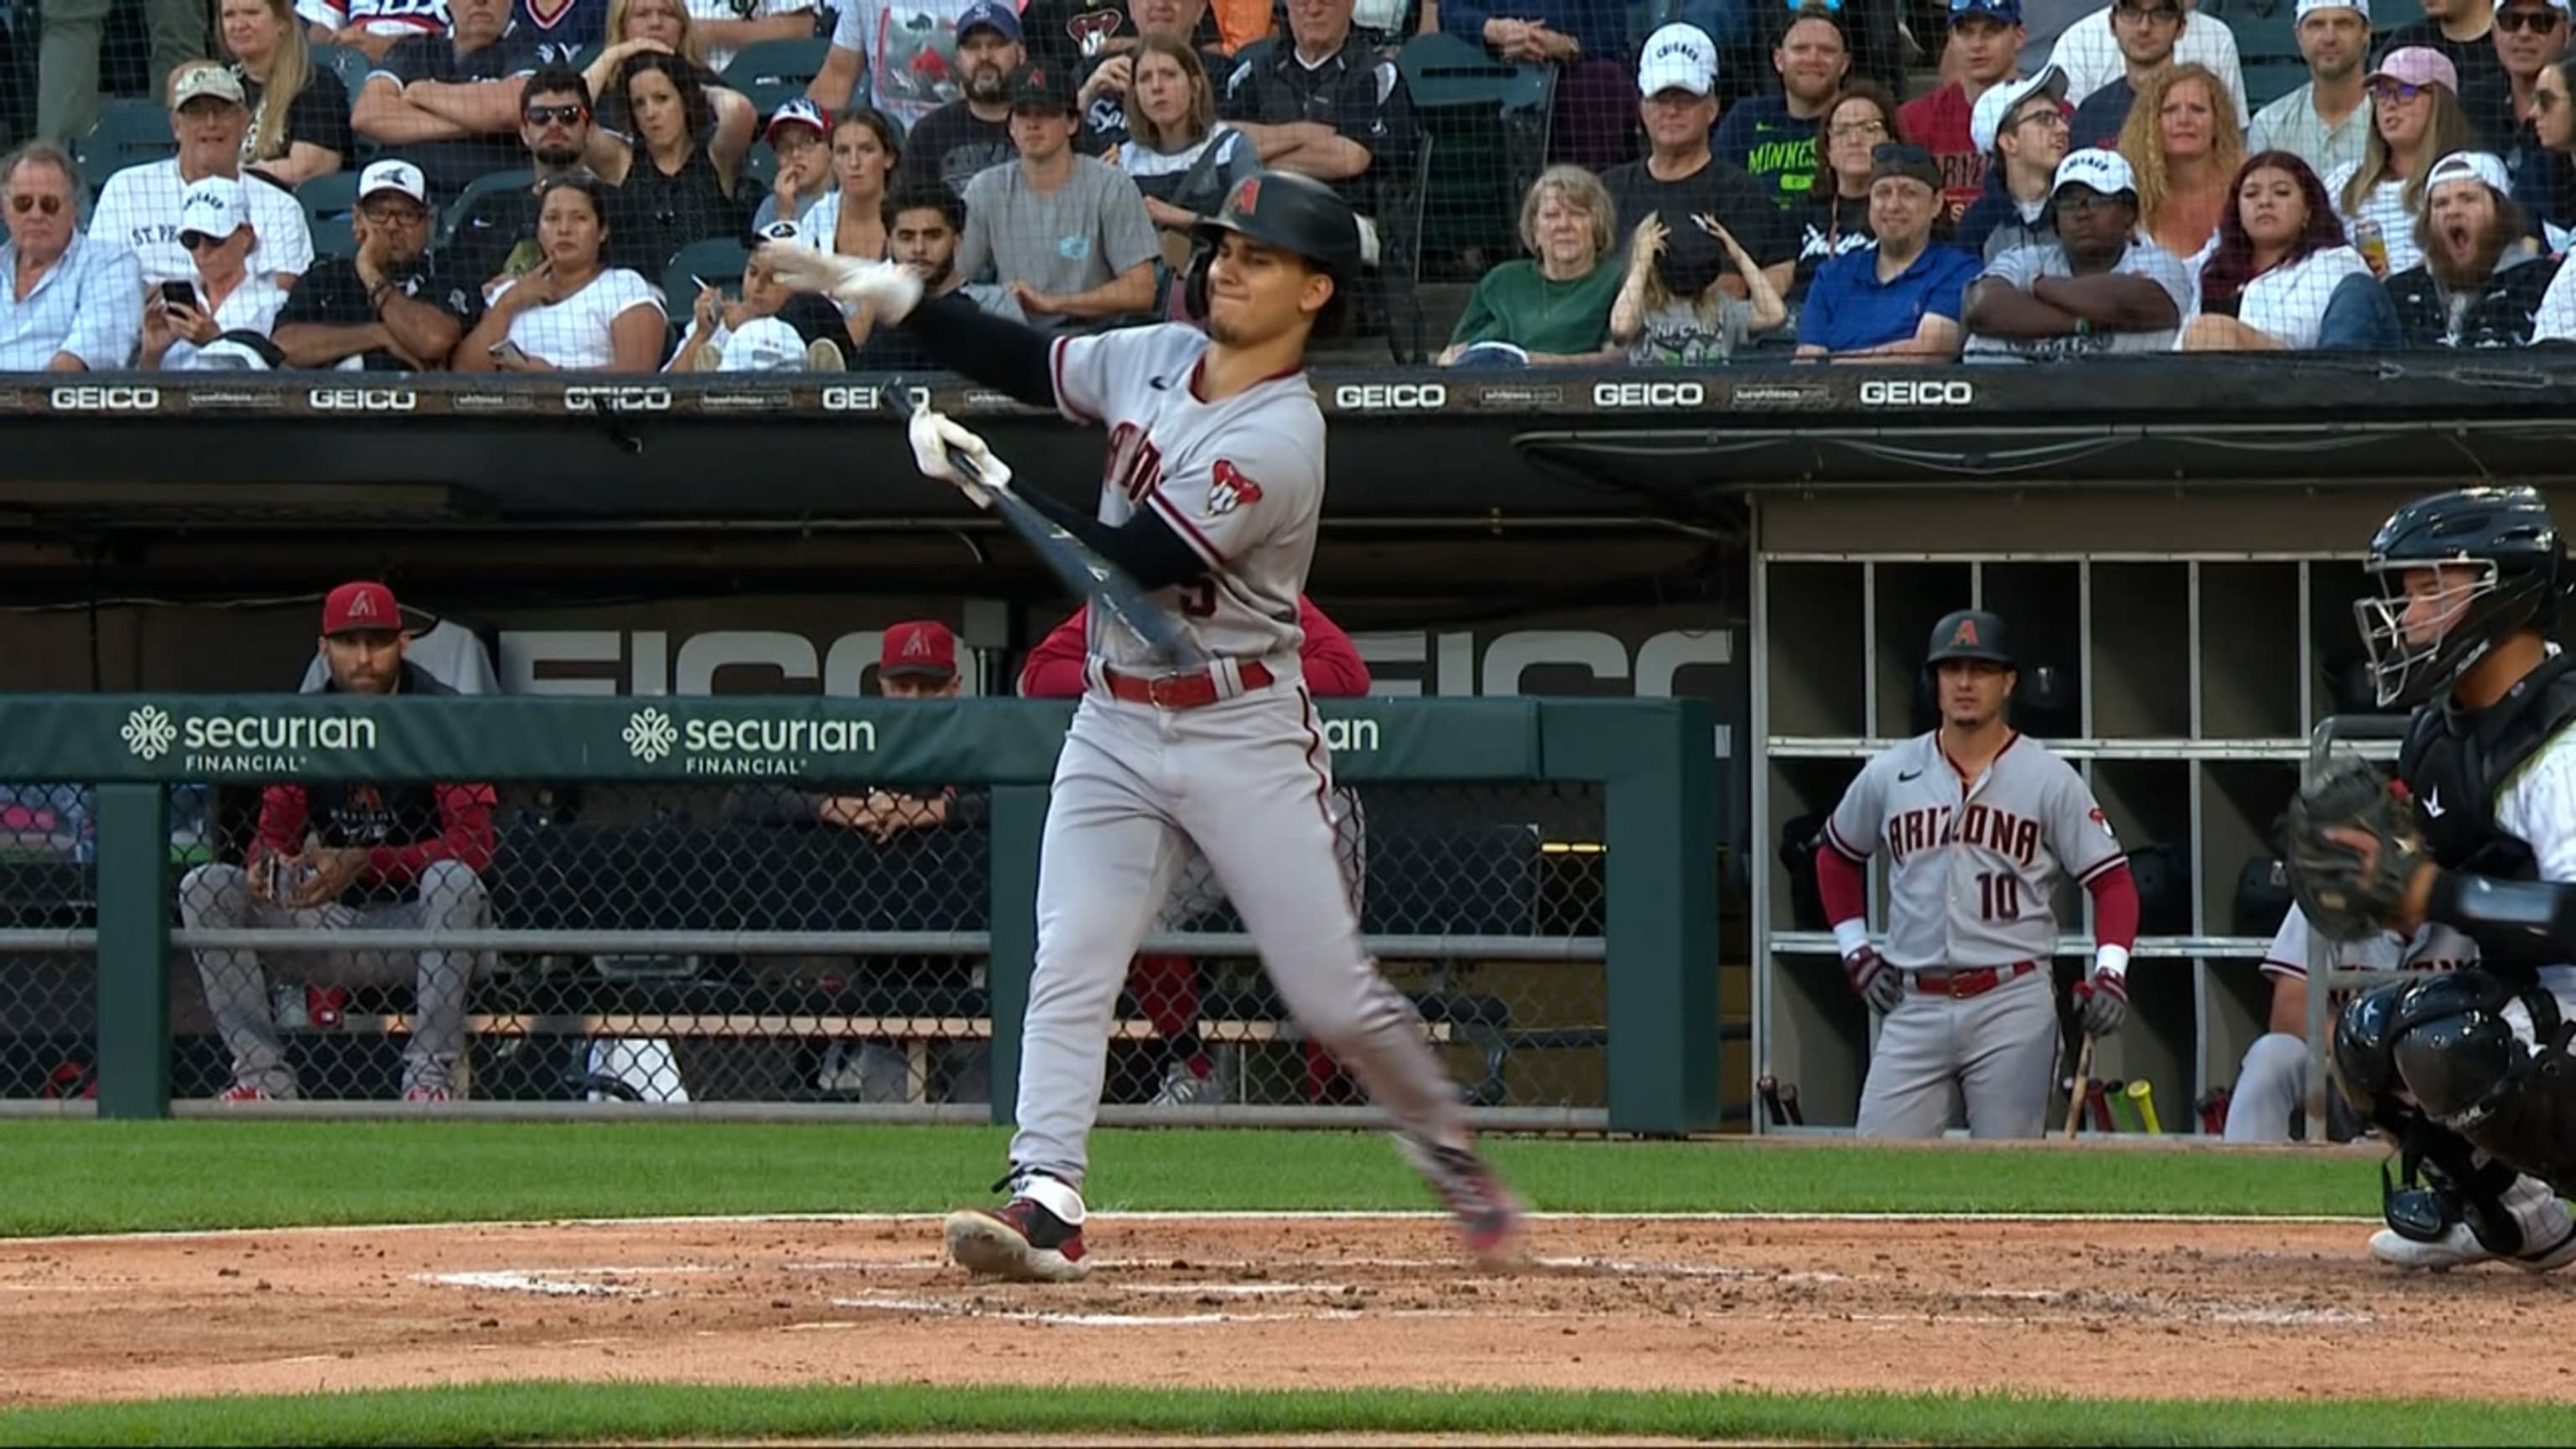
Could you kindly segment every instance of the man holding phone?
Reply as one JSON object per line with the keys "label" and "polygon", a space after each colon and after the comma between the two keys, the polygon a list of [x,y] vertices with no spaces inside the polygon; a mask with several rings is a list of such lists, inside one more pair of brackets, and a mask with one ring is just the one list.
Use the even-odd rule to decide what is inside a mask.
{"label": "man holding phone", "polygon": [[[191,185],[206,178],[242,179],[241,154],[251,123],[240,80],[226,67],[214,61],[193,61],[174,70],[170,84],[171,125],[179,150],[172,159],[126,167],[108,178],[93,213],[88,235],[126,245],[140,260],[144,283],[157,298],[161,281],[196,281],[196,268],[181,242],[183,198]],[[292,194],[253,173],[245,197],[260,270],[281,289],[291,289],[314,260],[304,211]]]}
{"label": "man holding phone", "polygon": [[[483,783],[382,785],[337,782],[269,785],[263,792],[256,838],[242,866],[220,861],[189,870],[178,891],[181,919],[190,929],[255,927],[353,933],[375,930],[473,930],[490,925],[489,895],[480,875],[492,857],[494,790]],[[411,984],[416,1002],[403,1074],[403,1100],[436,1103],[462,1098],[466,1089],[466,996],[475,957],[473,952],[369,950],[358,933],[338,949],[292,957],[313,975],[344,985]],[[400,606],[384,583],[356,580],[333,589],[324,602],[319,650],[330,672],[326,691],[378,696],[454,694],[448,686],[406,659]],[[207,950],[195,954],[207,1001],[232,1058],[233,1084],[220,1101],[291,1100],[299,1090],[272,1017],[267,977],[256,952]]]}
{"label": "man holding phone", "polygon": [[278,317],[273,338],[290,367],[396,371],[439,370],[482,311],[481,291],[475,280],[450,274],[426,256],[432,220],[425,179],[417,166],[401,160],[379,160],[362,172],[351,223],[358,246],[354,256],[323,261],[307,274]]}

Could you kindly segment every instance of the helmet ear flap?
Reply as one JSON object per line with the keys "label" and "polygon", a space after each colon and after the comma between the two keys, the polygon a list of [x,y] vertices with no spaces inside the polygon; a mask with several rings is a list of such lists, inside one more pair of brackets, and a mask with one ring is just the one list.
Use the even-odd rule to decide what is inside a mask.
{"label": "helmet ear flap", "polygon": [[1183,301],[1189,318],[1195,321],[1204,321],[1208,315],[1209,297],[1209,275],[1216,249],[1213,243],[1203,236],[1195,240],[1189,262],[1183,277]]}

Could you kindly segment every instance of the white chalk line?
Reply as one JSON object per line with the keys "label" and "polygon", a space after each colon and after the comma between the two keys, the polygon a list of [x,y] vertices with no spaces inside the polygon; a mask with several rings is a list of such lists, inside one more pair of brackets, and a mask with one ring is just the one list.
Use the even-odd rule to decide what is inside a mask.
{"label": "white chalk line", "polygon": [[[267,1227],[144,1231],[0,1238],[0,1255],[57,1245],[237,1240],[282,1235],[333,1235],[490,1230],[506,1231],[667,1227],[727,1227],[804,1224],[863,1226],[921,1226],[943,1222],[946,1213],[855,1212],[593,1217],[522,1220],[457,1220],[405,1223],[287,1225]],[[1735,1224],[2171,1224],[2176,1226],[2349,1225],[2381,1222],[2369,1215],[2114,1213],[1865,1212],[1532,1212],[1526,1215],[1529,1222]],[[1448,1214],[1431,1210],[1107,1210],[1094,1207],[1089,1217],[1110,1223],[1443,1222]]]}

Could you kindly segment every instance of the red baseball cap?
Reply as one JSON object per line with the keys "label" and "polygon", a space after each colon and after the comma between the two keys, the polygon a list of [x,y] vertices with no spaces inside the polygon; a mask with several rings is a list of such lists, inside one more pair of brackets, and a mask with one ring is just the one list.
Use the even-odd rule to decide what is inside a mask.
{"label": "red baseball cap", "polygon": [[400,632],[403,626],[399,606],[392,591],[381,582],[357,581],[338,586],[327,595],[323,611],[322,633],[326,636],[365,632]]}
{"label": "red baseball cap", "polygon": [[948,627],[936,620],[898,622],[888,628],[884,635],[879,670],[881,676],[922,675],[945,678],[957,673],[954,636]]}

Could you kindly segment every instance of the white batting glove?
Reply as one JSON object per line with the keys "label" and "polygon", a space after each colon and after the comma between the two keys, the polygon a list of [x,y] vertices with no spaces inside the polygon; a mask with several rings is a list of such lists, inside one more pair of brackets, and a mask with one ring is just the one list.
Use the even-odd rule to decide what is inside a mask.
{"label": "white batting glove", "polygon": [[[919,469],[926,476],[956,486],[980,508],[991,508],[992,500],[987,488],[1006,488],[1012,475],[1009,466],[996,457],[982,438],[941,413],[925,408],[915,410],[907,432]],[[973,479],[957,466],[952,454],[964,456],[977,471]]]}
{"label": "white batting glove", "polygon": [[881,324],[892,326],[904,319],[921,301],[924,289],[920,276],[898,263],[832,256],[799,243],[764,241],[756,254],[771,267],[779,281],[794,291],[824,295],[848,308],[870,307]]}

